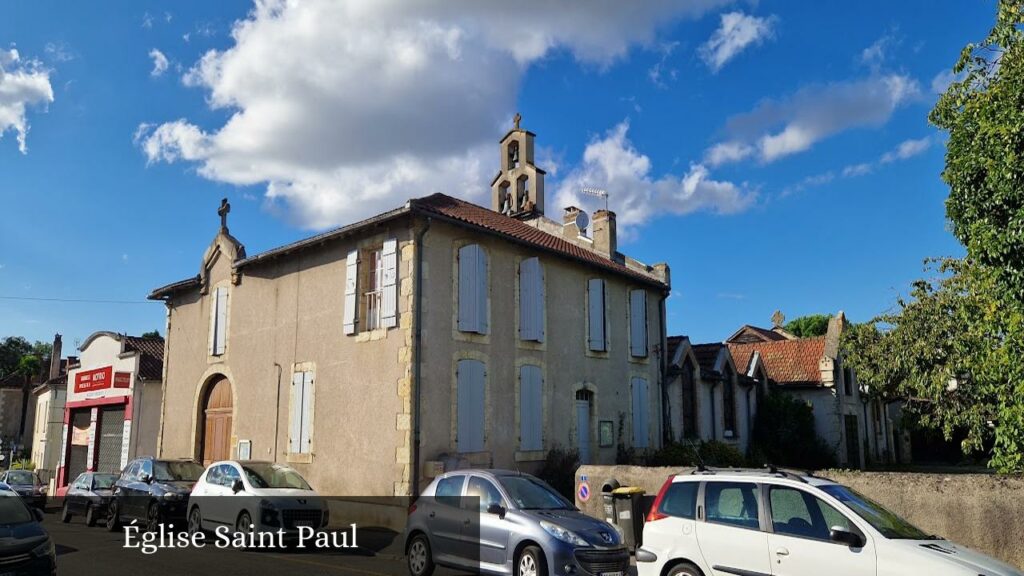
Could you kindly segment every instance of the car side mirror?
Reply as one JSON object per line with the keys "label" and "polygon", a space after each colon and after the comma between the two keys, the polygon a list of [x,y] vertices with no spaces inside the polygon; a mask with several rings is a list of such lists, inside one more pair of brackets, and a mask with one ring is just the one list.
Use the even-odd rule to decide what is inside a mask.
{"label": "car side mirror", "polygon": [[142,474],[140,477],[140,481],[144,483],[149,484],[151,483],[153,479],[151,475],[147,474]]}
{"label": "car side mirror", "polygon": [[504,507],[497,503],[491,503],[487,508],[487,513],[495,515],[502,519],[504,518],[506,511]]}
{"label": "car side mirror", "polygon": [[830,529],[830,540],[834,542],[847,545],[853,548],[859,548],[863,547],[865,543],[863,537],[856,532],[850,531],[838,526],[835,526]]}
{"label": "car side mirror", "polygon": [[44,518],[44,514],[42,510],[38,508],[33,508],[33,513],[37,521],[42,522]]}
{"label": "car side mirror", "polygon": [[232,491],[236,494],[244,490],[244,486],[241,479],[236,479],[232,485]]}

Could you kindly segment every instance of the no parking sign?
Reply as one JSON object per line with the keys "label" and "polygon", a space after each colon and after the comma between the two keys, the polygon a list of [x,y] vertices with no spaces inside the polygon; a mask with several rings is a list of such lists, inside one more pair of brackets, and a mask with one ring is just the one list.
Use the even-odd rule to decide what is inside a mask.
{"label": "no parking sign", "polygon": [[579,485],[577,489],[577,495],[578,499],[582,502],[587,502],[591,495],[591,491],[587,476],[581,476]]}

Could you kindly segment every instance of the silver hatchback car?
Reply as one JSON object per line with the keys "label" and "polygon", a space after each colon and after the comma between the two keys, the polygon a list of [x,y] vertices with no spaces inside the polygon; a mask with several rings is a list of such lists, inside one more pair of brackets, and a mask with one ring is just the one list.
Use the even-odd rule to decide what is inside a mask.
{"label": "silver hatchback car", "polygon": [[405,534],[405,548],[411,576],[430,576],[436,565],[495,575],[519,576],[625,576],[629,568],[629,556],[618,532],[610,524],[585,515],[547,484],[534,476],[515,471],[493,470],[460,470],[436,477],[411,507]]}

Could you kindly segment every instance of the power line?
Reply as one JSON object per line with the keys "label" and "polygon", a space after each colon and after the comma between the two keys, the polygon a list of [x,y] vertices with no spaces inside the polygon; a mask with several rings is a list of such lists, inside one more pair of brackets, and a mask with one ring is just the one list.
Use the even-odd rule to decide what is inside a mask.
{"label": "power line", "polygon": [[8,296],[0,295],[0,300],[36,301],[47,302],[85,303],[110,304],[150,304],[163,303],[158,301],[120,300],[90,299],[60,298],[28,297],[18,296]]}

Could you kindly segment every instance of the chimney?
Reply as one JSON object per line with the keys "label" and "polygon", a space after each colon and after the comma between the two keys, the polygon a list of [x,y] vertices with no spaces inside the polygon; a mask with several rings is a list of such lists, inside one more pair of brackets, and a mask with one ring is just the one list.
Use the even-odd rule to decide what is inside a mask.
{"label": "chimney", "polygon": [[581,234],[581,230],[577,227],[577,218],[581,211],[580,209],[574,206],[569,206],[564,209],[563,218],[563,229],[562,234],[564,238],[571,241],[575,241]]}
{"label": "chimney", "polygon": [[594,243],[594,247],[596,251],[610,258],[614,258],[617,253],[617,245],[616,216],[614,212],[602,209],[595,212],[593,217],[592,230],[592,236]]}
{"label": "chimney", "polygon": [[62,337],[60,333],[55,334],[52,347],[51,358],[49,373],[49,379],[57,378],[60,374],[60,370],[62,353]]}

